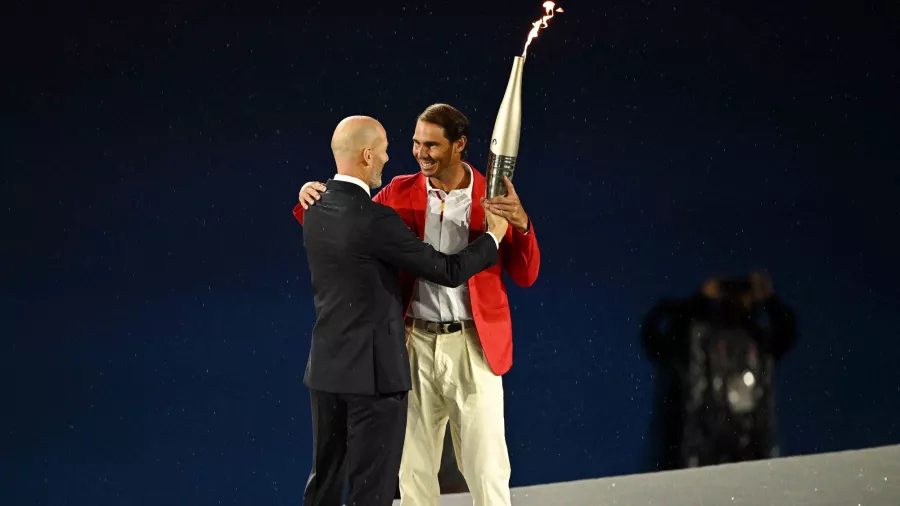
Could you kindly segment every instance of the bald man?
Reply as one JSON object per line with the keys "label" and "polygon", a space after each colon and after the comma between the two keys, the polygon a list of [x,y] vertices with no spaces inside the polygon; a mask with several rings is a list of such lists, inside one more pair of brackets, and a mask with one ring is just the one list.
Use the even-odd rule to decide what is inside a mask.
{"label": "bald man", "polygon": [[371,117],[353,116],[339,122],[331,143],[338,174],[329,180],[318,204],[303,212],[293,212],[303,226],[303,243],[307,253],[316,317],[304,382],[310,391],[313,435],[313,464],[304,496],[304,506],[340,506],[345,477],[349,480],[348,506],[391,506],[396,489],[406,427],[407,393],[412,389],[401,293],[400,270],[447,287],[459,286],[475,274],[498,263],[499,240],[507,233],[508,223],[502,218],[487,212],[488,230],[456,255],[444,255],[418,238],[393,209],[371,200],[371,190],[381,185],[381,174],[388,157],[386,132],[380,123]]}

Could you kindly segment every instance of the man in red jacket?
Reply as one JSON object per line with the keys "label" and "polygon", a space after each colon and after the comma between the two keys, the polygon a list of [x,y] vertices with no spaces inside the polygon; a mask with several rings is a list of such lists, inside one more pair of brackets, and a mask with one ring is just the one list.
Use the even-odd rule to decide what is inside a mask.
{"label": "man in red jacket", "polygon": [[[420,173],[395,177],[373,200],[393,208],[419,237],[447,255],[461,250],[484,231],[485,208],[507,219],[510,226],[500,245],[501,263],[474,275],[466,284],[449,289],[402,273],[404,305],[407,309],[406,328],[413,383],[399,480],[402,506],[438,505],[439,500],[438,469],[448,419],[458,465],[465,478],[475,506],[510,506],[510,465],[505,437],[502,377],[512,366],[512,327],[507,295],[500,266],[519,287],[532,286],[539,272],[540,254],[533,227],[510,181],[506,180],[507,196],[485,200],[486,178],[465,160],[469,128],[467,117],[448,104],[434,104],[419,115],[411,149],[421,169]],[[304,209],[316,202],[325,185],[311,181],[303,186],[293,214],[302,225]]]}

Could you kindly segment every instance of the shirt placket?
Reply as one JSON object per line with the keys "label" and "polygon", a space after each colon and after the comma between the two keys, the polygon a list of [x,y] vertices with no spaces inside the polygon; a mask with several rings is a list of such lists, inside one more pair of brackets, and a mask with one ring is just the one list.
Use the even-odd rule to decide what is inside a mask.
{"label": "shirt placket", "polygon": [[[438,233],[439,241],[438,251],[442,252],[446,251],[448,240],[444,231],[444,220],[445,208],[447,200],[447,195],[442,194],[441,190],[435,190],[435,195],[440,201],[440,212],[438,225],[439,229]],[[442,286],[437,287],[438,313],[441,321],[448,321],[449,305],[448,291]]]}

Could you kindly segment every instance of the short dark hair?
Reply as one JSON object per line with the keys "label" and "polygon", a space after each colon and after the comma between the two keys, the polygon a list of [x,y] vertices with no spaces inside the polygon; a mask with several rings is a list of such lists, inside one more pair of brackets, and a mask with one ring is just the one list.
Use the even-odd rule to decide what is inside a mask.
{"label": "short dark hair", "polygon": [[[418,116],[417,120],[435,124],[442,128],[445,136],[452,144],[464,136],[468,139],[469,135],[469,122],[466,116],[462,112],[450,105],[441,103],[437,103],[431,105],[427,108]],[[461,153],[461,159],[465,160],[468,150],[468,142],[467,142]]]}

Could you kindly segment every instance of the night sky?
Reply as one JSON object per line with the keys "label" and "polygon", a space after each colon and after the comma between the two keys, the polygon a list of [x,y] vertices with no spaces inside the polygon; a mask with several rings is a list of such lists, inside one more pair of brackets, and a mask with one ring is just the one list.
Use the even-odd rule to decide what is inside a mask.
{"label": "night sky", "polygon": [[[385,178],[417,171],[410,142],[417,114],[433,102],[453,103],[471,119],[470,160],[479,171],[512,63],[541,9],[541,1],[450,3],[245,2],[59,3],[15,1],[3,37],[2,193],[3,243],[0,450],[0,494],[4,505],[130,505],[299,504],[312,457],[308,394],[301,382],[314,315],[301,229],[290,213],[302,183],[334,174],[329,142],[334,127],[343,116],[366,113],[383,121],[391,143]],[[900,332],[898,328],[900,76],[899,8],[861,2],[654,2],[570,0],[531,45],[524,71],[522,141],[514,180],[543,252],[539,280],[526,290],[507,282],[513,313],[515,364],[505,380],[513,486],[652,471],[657,468],[651,425],[655,374],[638,341],[642,317],[661,296],[686,296],[709,276],[769,268],[777,293],[798,311],[799,343],[776,372],[783,452],[793,455],[900,443]]]}

